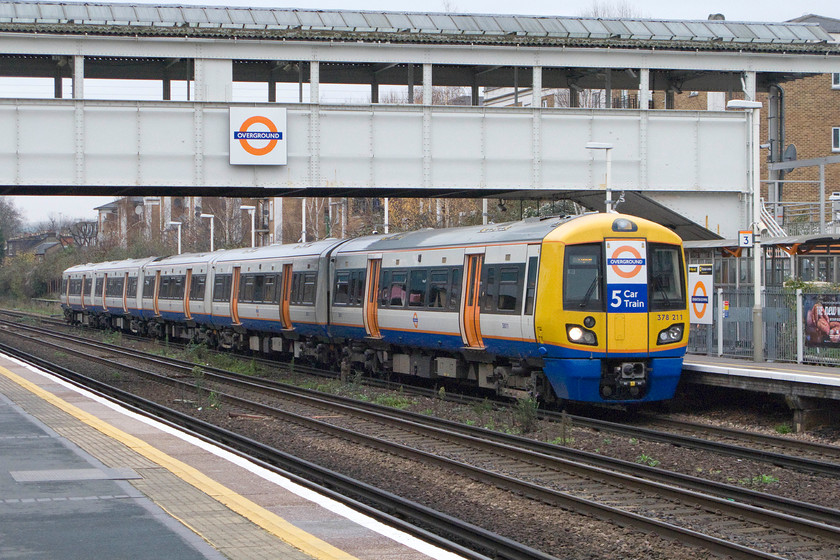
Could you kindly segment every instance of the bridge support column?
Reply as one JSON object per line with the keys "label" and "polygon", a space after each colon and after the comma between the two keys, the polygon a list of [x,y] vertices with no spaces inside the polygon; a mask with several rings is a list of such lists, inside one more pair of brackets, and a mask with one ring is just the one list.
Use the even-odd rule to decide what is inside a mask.
{"label": "bridge support column", "polygon": [[73,99],[84,99],[84,56],[80,55],[73,56]]}
{"label": "bridge support column", "polygon": [[650,90],[650,70],[646,68],[641,68],[639,74],[639,109],[646,110],[650,108],[651,91]]}
{"label": "bridge support column", "polygon": [[423,63],[423,104],[428,106],[432,104],[432,78],[433,80],[432,71],[432,64],[428,63]]}
{"label": "bridge support column", "polygon": [[195,101],[207,101],[230,102],[232,98],[232,85],[233,81],[231,60],[220,60],[196,58],[194,62],[195,66],[194,74],[195,86]]}
{"label": "bridge support column", "polygon": [[800,432],[809,430],[822,425],[836,425],[840,424],[840,411],[830,400],[811,397],[806,397],[795,395],[785,395],[786,404],[793,410],[794,416],[793,423],[795,432]]}

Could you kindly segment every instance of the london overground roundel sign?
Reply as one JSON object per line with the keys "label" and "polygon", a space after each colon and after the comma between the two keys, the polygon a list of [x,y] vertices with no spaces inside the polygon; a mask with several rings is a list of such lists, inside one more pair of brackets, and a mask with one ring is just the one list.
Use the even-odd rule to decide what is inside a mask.
{"label": "london overground roundel sign", "polygon": [[280,108],[262,108],[258,107],[238,108],[230,107],[230,128],[229,132],[230,150],[230,165],[283,165],[287,164],[286,121],[286,109]]}

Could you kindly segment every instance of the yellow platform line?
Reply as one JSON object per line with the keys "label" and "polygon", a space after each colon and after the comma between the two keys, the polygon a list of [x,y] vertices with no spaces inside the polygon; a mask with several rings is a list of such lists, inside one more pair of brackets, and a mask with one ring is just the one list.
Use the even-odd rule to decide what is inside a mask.
{"label": "yellow platform line", "polygon": [[[357,560],[355,557],[296,527],[282,518],[210,478],[198,470],[168,455],[136,437],[114,427],[91,414],[84,411],[1,366],[0,373],[20,386],[107,436],[120,442],[136,452],[171,472],[186,482],[290,545],[319,560]],[[209,541],[205,536],[199,535]]]}

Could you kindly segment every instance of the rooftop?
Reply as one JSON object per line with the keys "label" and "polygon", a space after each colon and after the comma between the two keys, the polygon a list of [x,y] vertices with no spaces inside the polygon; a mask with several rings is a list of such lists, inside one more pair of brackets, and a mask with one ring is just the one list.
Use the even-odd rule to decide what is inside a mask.
{"label": "rooftop", "polygon": [[787,22],[744,22],[713,20],[677,20],[590,18],[579,17],[330,10],[207,7],[169,5],[39,2],[2,2],[0,6],[0,30],[47,33],[80,33],[112,35],[179,36],[222,38],[245,37],[271,39],[381,41],[436,44],[461,43],[484,43],[541,46],[617,46],[633,48],[652,46],[685,49],[735,49],[773,51],[825,49],[831,38],[817,23]]}

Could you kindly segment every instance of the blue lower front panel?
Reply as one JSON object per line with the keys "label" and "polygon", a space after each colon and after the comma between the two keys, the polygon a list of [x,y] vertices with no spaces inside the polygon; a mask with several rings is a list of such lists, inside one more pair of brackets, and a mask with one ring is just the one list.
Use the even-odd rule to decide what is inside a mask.
{"label": "blue lower front panel", "polygon": [[667,400],[673,398],[682,369],[682,357],[678,358],[656,358],[651,360],[648,381],[648,391],[642,398],[635,400],[605,400],[600,396],[601,359],[545,359],[544,371],[558,398],[575,401],[621,404]]}

